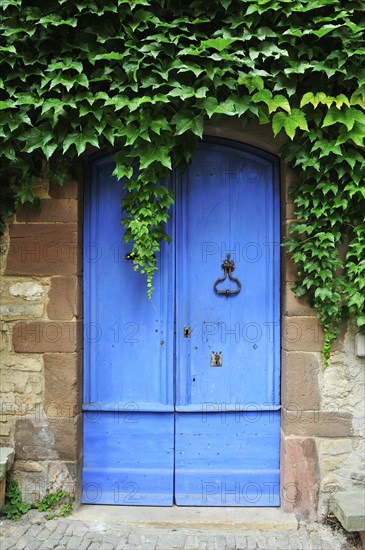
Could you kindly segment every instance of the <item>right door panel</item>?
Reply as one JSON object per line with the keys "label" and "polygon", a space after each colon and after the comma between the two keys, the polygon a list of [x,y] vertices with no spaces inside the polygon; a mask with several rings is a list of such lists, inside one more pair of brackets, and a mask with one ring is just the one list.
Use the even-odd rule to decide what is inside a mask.
{"label": "right door panel", "polygon": [[[234,144],[207,142],[201,144],[188,171],[177,186],[176,239],[176,412],[175,502],[179,504],[202,505],[275,506],[279,505],[279,435],[280,431],[279,370],[280,361],[279,350],[279,205],[277,167],[274,158]],[[228,253],[235,264],[232,276],[239,279],[242,287],[237,295],[217,294],[214,289],[215,280],[225,277],[221,266]],[[227,278],[216,287],[222,291],[238,290],[237,284]]]}

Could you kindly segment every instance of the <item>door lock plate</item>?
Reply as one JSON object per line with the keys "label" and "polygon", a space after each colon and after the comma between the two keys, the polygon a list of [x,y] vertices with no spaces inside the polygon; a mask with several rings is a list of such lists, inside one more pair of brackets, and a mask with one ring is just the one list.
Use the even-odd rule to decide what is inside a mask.
{"label": "door lock plate", "polygon": [[215,367],[221,367],[222,365],[222,352],[211,352],[211,355],[210,366]]}

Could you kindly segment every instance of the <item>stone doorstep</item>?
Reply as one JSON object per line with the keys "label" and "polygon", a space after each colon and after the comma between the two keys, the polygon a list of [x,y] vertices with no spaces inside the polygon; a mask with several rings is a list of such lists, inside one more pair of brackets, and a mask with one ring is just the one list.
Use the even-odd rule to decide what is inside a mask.
{"label": "stone doorstep", "polygon": [[0,481],[2,481],[6,476],[7,471],[9,471],[13,463],[14,459],[14,449],[11,447],[0,447]]}
{"label": "stone doorstep", "polygon": [[239,530],[280,531],[296,531],[298,527],[298,521],[293,513],[285,513],[280,508],[205,507],[180,507],[176,506],[168,507],[126,506],[100,505],[82,505],[68,518],[72,520],[103,524],[133,525],[142,527],[165,528],[211,529],[218,530],[224,529],[231,531]]}
{"label": "stone doorstep", "polygon": [[0,447],[0,509],[4,504],[5,499],[6,483],[6,474],[10,469],[13,463],[14,459],[14,449],[10,447]]}
{"label": "stone doorstep", "polygon": [[357,490],[341,492],[331,498],[330,506],[330,510],[337,518],[345,529],[350,532],[354,532],[355,531],[360,532],[362,539],[364,542],[365,526],[365,494],[364,490],[359,489]]}

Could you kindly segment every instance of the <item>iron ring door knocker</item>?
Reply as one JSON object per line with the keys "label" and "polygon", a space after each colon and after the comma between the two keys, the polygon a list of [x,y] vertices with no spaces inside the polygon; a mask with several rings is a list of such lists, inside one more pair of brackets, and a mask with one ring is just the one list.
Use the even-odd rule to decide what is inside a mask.
{"label": "iron ring door knocker", "polygon": [[[219,295],[224,295],[226,296],[235,295],[239,293],[241,289],[241,283],[238,278],[233,277],[232,274],[235,268],[235,265],[234,261],[230,259],[230,254],[227,254],[226,257],[221,266],[224,272],[224,277],[217,279],[214,284],[214,291]],[[237,285],[236,290],[228,290],[230,289],[223,290],[219,290],[217,287],[218,283],[225,281],[227,277],[228,274],[229,280],[234,281]]]}

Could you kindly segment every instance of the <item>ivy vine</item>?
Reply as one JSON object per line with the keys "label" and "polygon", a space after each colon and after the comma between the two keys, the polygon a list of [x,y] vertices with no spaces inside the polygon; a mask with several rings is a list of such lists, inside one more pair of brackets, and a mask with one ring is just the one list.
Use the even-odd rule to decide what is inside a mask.
{"label": "ivy vine", "polygon": [[[319,315],[326,334],[324,352],[327,359],[342,318],[352,313],[360,327],[365,325],[364,299],[365,275],[365,188],[363,184],[365,120],[364,9],[363,0],[196,0],[185,3],[173,0],[0,0],[0,163],[2,209],[8,212],[27,201],[37,204],[33,183],[47,159],[51,176],[62,181],[66,165],[71,168],[89,145],[115,151],[115,175],[126,186],[123,220],[126,241],[132,241],[135,268],[146,274],[149,294],[153,291],[152,281],[156,268],[156,254],[163,239],[168,239],[164,227],[174,197],[162,182],[172,168],[185,169],[209,119],[214,123],[223,115],[240,118],[244,124],[251,118],[272,126],[275,135],[282,131],[289,137],[282,153],[286,163],[298,171],[300,179],[293,192],[296,220],[285,243],[298,267],[297,297],[306,294]],[[344,243],[348,246],[341,256]]]}

